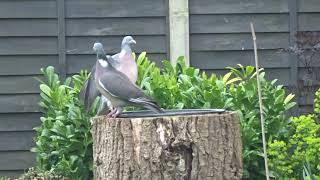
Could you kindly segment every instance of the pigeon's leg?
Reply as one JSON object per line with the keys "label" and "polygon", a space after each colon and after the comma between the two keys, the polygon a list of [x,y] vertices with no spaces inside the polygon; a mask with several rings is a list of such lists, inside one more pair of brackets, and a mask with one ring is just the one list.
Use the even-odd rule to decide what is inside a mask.
{"label": "pigeon's leg", "polygon": [[96,116],[103,115],[101,114],[105,114],[112,109],[108,108],[110,109],[107,108],[108,104],[103,97],[102,95],[99,103],[99,105]]}
{"label": "pigeon's leg", "polygon": [[101,96],[99,108],[97,114],[98,115],[107,114],[108,118],[109,117],[114,113],[116,113],[113,111],[115,111],[111,103],[108,99],[103,96]]}
{"label": "pigeon's leg", "polygon": [[104,99],[104,100],[109,108],[110,110],[114,109],[110,101],[105,98]]}
{"label": "pigeon's leg", "polygon": [[116,113],[112,114],[113,119],[114,118],[119,117],[117,116],[121,113],[123,109],[120,107],[118,107],[115,112]]}

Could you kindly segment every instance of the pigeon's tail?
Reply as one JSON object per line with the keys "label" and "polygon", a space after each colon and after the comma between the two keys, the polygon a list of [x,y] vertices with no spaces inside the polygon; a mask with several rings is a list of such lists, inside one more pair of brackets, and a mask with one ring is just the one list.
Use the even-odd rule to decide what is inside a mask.
{"label": "pigeon's tail", "polygon": [[154,112],[159,113],[164,113],[164,111],[159,107],[157,103],[149,99],[145,98],[137,98],[135,99],[130,99],[130,101],[134,103],[142,106]]}
{"label": "pigeon's tail", "polygon": [[88,99],[88,90],[89,90],[88,86],[90,86],[90,82],[88,78],[84,83],[80,90],[79,97],[80,95],[80,100],[83,102],[85,109],[88,113],[89,110]]}

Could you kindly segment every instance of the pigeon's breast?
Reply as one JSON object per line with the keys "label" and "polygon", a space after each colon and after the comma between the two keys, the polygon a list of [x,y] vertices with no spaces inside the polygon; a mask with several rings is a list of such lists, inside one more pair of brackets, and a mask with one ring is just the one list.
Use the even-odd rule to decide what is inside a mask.
{"label": "pigeon's breast", "polygon": [[132,83],[133,81],[134,85],[137,79],[138,74],[137,69],[137,65],[132,55],[125,55],[125,56],[121,58],[121,62],[118,70],[126,75],[130,80]]}

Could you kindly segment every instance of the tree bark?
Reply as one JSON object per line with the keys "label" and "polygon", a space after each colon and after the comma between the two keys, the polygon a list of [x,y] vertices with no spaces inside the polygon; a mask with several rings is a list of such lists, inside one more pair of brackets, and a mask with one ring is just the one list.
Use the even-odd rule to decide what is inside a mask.
{"label": "tree bark", "polygon": [[101,116],[93,118],[92,125],[94,168],[94,179],[101,180],[139,179],[154,180],[182,180],[224,179],[228,180],[241,178],[242,170],[242,159],[241,155],[242,147],[241,143],[239,121],[236,115],[231,112],[226,112],[221,114],[209,114],[178,116],[148,117],[146,118],[118,118],[114,119]]}

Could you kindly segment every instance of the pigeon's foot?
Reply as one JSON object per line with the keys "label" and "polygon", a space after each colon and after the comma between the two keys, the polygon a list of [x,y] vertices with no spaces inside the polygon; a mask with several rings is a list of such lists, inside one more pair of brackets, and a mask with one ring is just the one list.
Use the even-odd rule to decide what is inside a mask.
{"label": "pigeon's foot", "polygon": [[111,115],[112,118],[116,118],[118,116],[115,112],[115,114]]}
{"label": "pigeon's foot", "polygon": [[114,118],[118,117],[118,116],[120,113],[121,112],[117,110],[114,114],[113,113],[111,117]]}
{"label": "pigeon's foot", "polygon": [[107,117],[113,117],[113,116],[117,111],[116,107],[115,109],[114,107],[107,115]]}
{"label": "pigeon's foot", "polygon": [[122,107],[118,107],[117,109],[116,107],[116,112],[111,116],[114,118],[115,118],[119,116],[119,113],[120,115],[123,109]]}

